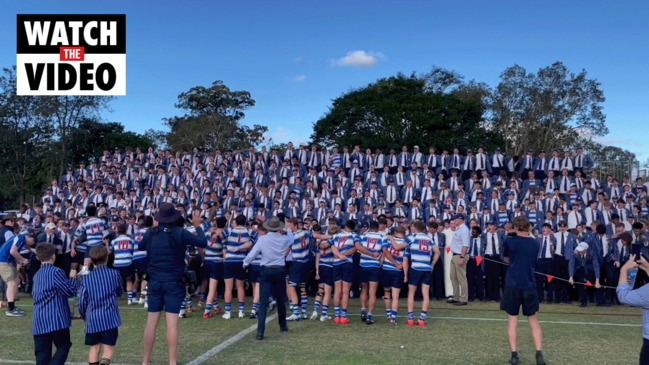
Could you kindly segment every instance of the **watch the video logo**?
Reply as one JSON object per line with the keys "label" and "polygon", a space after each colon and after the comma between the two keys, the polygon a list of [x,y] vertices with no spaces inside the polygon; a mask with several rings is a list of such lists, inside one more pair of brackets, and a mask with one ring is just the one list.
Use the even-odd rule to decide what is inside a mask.
{"label": "watch the video logo", "polygon": [[68,15],[56,15],[42,14],[34,15],[18,14],[17,19],[17,95],[126,95],[126,14]]}

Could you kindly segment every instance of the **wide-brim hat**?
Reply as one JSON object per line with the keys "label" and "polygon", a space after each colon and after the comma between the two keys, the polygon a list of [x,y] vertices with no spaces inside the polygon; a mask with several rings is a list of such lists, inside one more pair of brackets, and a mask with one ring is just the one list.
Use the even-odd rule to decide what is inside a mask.
{"label": "wide-brim hat", "polygon": [[181,214],[178,210],[177,211],[172,203],[162,203],[159,208],[159,211],[154,215],[154,219],[160,223],[168,224],[177,222],[176,221],[180,218]]}
{"label": "wide-brim hat", "polygon": [[267,221],[263,223],[263,227],[269,231],[270,232],[277,232],[282,230],[285,226],[285,224],[279,220],[280,219],[275,216],[273,216]]}

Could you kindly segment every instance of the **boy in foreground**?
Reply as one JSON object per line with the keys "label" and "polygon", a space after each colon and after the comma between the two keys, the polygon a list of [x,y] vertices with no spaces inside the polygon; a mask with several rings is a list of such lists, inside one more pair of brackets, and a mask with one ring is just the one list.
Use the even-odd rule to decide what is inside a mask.
{"label": "boy in foreground", "polygon": [[522,306],[523,315],[527,316],[536,350],[536,365],[545,365],[542,349],[542,331],[536,314],[539,309],[538,295],[536,289],[535,270],[537,259],[540,249],[540,243],[530,235],[530,223],[525,216],[517,216],[512,224],[517,235],[508,237],[504,243],[504,262],[509,265],[506,276],[504,293],[500,308],[509,314],[507,331],[511,352],[510,364],[516,365],[520,362],[517,350],[517,330],[519,310]]}
{"label": "boy in foreground", "polygon": [[[41,263],[41,267],[34,277],[34,284],[32,293],[34,301],[34,317],[32,323],[32,334],[34,338],[34,347],[37,365],[62,364],[66,362],[71,345],[70,337],[71,315],[68,303],[68,298],[74,297],[77,291],[76,282],[76,270],[70,270],[70,279],[66,278],[63,270],[54,266],[57,248],[53,245],[48,243],[42,243],[36,247],[37,258]],[[56,351],[52,357],[52,344],[56,347]]]}
{"label": "boy in foreground", "polygon": [[[108,260],[109,250],[104,246],[95,246],[89,252],[92,263],[95,267],[81,282],[79,306],[79,310],[86,323],[85,328],[85,344],[90,347],[88,361],[90,365],[110,365],[118,335],[118,329],[121,324],[117,300],[123,294],[122,278],[119,272],[106,266]],[[99,356],[103,346],[103,352],[101,360]]]}

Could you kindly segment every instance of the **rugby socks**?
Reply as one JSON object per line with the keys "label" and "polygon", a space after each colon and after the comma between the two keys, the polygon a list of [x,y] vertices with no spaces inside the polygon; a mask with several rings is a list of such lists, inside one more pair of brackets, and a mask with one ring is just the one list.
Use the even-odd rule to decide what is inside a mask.
{"label": "rugby socks", "polygon": [[414,312],[408,312],[407,319],[410,320],[414,320]]}
{"label": "rugby socks", "polygon": [[385,313],[386,311],[386,317],[390,318],[390,317],[393,312],[391,309],[392,308],[386,308]]}
{"label": "rugby socks", "polygon": [[366,317],[367,313],[367,309],[366,308],[362,308],[361,311],[361,315],[362,317]]}
{"label": "rugby socks", "polygon": [[260,304],[258,303],[253,302],[252,307],[252,311],[253,313],[257,313],[258,309],[259,311]]}
{"label": "rugby socks", "polygon": [[300,315],[300,306],[296,304],[295,303],[292,307],[292,309],[293,315],[298,316]]}
{"label": "rugby socks", "polygon": [[[320,309],[321,305],[321,301],[316,300],[314,303],[314,312],[316,312]],[[324,308],[323,309],[324,311]]]}
{"label": "rugby socks", "polygon": [[334,313],[335,317],[339,317],[340,315],[340,307],[338,306],[334,306]]}
{"label": "rugby socks", "polygon": [[308,298],[304,297],[302,298],[301,299],[301,304],[302,314],[305,315],[307,314],[308,300]]}
{"label": "rugby socks", "polygon": [[396,321],[397,315],[397,310],[391,310],[390,316],[391,320]]}
{"label": "rugby socks", "polygon": [[342,309],[341,312],[341,316],[342,318],[346,318],[347,316],[347,309]]}
{"label": "rugby socks", "polygon": [[130,290],[127,294],[127,296],[129,304],[135,299],[135,293],[131,291]]}
{"label": "rugby socks", "polygon": [[323,316],[327,316],[328,314],[328,308],[330,308],[326,305],[322,306],[322,308],[321,315]]}
{"label": "rugby socks", "polygon": [[199,301],[204,303],[206,300],[206,293],[203,292],[199,294]]}
{"label": "rugby socks", "polygon": [[427,316],[427,311],[422,311],[419,318],[421,320],[426,320]]}
{"label": "rugby socks", "polygon": [[207,313],[209,313],[212,309],[212,304],[210,303],[206,303],[204,312]]}
{"label": "rugby socks", "polygon": [[216,298],[212,303],[212,307],[217,308],[219,308],[218,300]]}
{"label": "rugby socks", "polygon": [[239,304],[238,302],[238,306],[239,312],[243,312],[244,310],[245,303],[244,302],[240,302]]}
{"label": "rugby socks", "polygon": [[226,302],[225,305],[225,312],[227,313],[231,312],[231,303]]}

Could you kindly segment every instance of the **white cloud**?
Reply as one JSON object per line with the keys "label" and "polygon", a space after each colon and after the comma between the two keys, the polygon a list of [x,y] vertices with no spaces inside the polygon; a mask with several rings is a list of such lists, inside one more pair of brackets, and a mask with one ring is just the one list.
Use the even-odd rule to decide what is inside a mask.
{"label": "white cloud", "polygon": [[302,82],[306,81],[307,78],[306,75],[297,75],[291,78],[292,83],[293,82]]}
{"label": "white cloud", "polygon": [[267,145],[269,142],[269,140],[272,140],[272,144],[285,143],[291,142],[297,147],[301,143],[305,142],[304,136],[298,136],[294,134],[292,130],[279,126],[265,133],[264,136]]}
{"label": "white cloud", "polygon": [[385,57],[382,53],[378,52],[371,51],[367,52],[363,50],[357,50],[348,52],[346,56],[335,60],[331,62],[332,66],[345,67],[358,67],[365,68],[372,67],[378,62],[385,59]]}
{"label": "white cloud", "polygon": [[301,56],[297,57],[294,57],[292,60],[293,63],[301,63],[303,61],[303,57]]}

